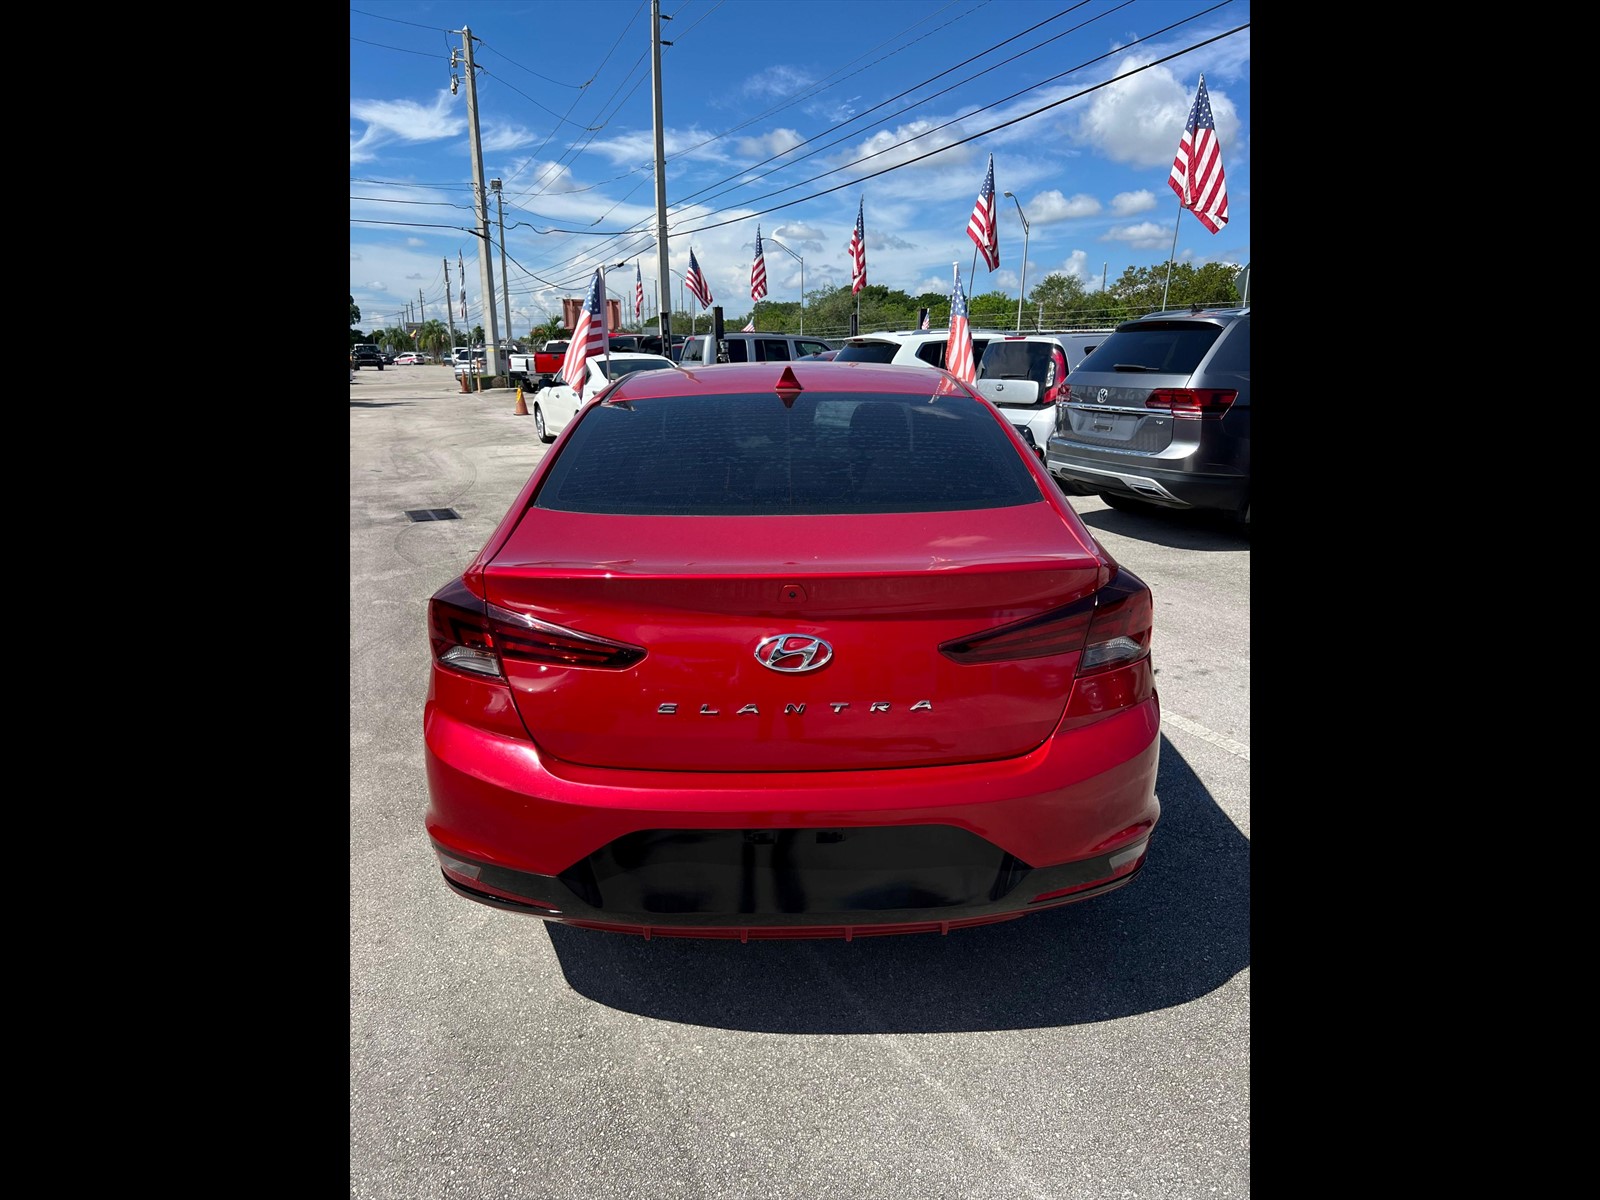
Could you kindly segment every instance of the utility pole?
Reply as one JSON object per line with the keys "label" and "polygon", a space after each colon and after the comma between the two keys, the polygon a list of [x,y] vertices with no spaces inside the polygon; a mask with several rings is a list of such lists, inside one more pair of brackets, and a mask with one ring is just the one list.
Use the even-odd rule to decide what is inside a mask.
{"label": "utility pole", "polygon": [[475,213],[480,241],[479,265],[486,324],[486,369],[490,376],[500,375],[500,354],[492,266],[492,250],[476,97],[476,80],[470,27],[464,27],[460,32],[463,37],[463,57],[466,70],[468,115],[474,188]]}
{"label": "utility pole", "polygon": [[651,0],[652,20],[652,60],[655,188],[656,195],[660,317],[658,331],[662,340],[662,353],[671,357],[671,317],[669,252],[667,238],[662,100],[661,51],[662,42],[660,36],[660,21],[671,17],[663,17],[660,11],[660,0]]}
{"label": "utility pole", "polygon": [[446,293],[445,300],[450,337],[448,350],[453,354],[455,339],[453,317],[454,306],[452,302],[452,295],[450,285],[450,272],[447,255],[443,260],[446,283]]}
{"label": "utility pole", "polygon": [[505,290],[504,305],[508,354],[506,366],[509,371],[509,346],[514,337],[511,315],[509,277],[506,264],[506,248],[504,238],[503,205],[502,196],[502,179],[496,178],[491,181],[491,186],[496,196],[501,255],[501,269],[502,284]]}

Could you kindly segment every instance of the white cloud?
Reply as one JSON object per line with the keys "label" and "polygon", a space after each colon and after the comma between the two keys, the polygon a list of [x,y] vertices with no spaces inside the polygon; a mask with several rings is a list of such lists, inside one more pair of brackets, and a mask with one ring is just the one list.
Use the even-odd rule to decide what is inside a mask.
{"label": "white cloud", "polygon": [[1111,213],[1117,217],[1130,217],[1153,209],[1157,202],[1155,194],[1146,188],[1138,191],[1118,193],[1111,201]]}
{"label": "white cloud", "polygon": [[[1078,123],[1079,135],[1109,160],[1144,167],[1171,165],[1196,94],[1197,80],[1181,80],[1168,66],[1157,66],[1129,74],[1150,59],[1131,56],[1118,65],[1119,82],[1097,91]],[[1235,140],[1239,125],[1234,105],[1212,80],[1206,85],[1219,137],[1225,148]]]}
{"label": "white cloud", "polygon": [[1100,201],[1094,197],[1080,192],[1068,198],[1061,191],[1052,189],[1038,194],[1023,205],[1031,225],[1048,225],[1059,221],[1098,215],[1103,210]]}

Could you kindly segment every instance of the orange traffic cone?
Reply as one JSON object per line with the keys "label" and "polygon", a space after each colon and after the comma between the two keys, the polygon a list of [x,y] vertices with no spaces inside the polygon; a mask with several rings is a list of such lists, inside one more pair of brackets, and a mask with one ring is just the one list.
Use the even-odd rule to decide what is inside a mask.
{"label": "orange traffic cone", "polygon": [[470,394],[470,389],[468,386],[468,377],[465,371],[460,376],[460,394]]}
{"label": "orange traffic cone", "polygon": [[513,415],[530,415],[524,398],[522,388],[519,384],[516,391],[516,403]]}

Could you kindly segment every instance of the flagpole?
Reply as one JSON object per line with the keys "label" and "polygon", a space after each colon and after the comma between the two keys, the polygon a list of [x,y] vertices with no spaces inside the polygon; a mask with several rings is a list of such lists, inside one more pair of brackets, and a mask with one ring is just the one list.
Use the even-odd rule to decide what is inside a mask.
{"label": "flagpole", "polygon": [[[975,266],[979,248],[975,245],[973,256],[972,265],[969,274],[969,280],[967,288],[970,297],[975,279]],[[958,261],[955,265],[958,271]]]}
{"label": "flagpole", "polygon": [[1173,262],[1175,256],[1179,225],[1181,221],[1181,216],[1184,206],[1182,198],[1180,196],[1177,219],[1175,223],[1174,236],[1171,256],[1169,256],[1168,270],[1164,287],[1162,309],[1165,310],[1167,303],[1167,299]]}
{"label": "flagpole", "polygon": [[609,319],[609,301],[603,266],[597,268],[600,278],[599,293],[602,311],[600,315],[602,328],[605,334],[605,376],[610,379],[610,342]]}

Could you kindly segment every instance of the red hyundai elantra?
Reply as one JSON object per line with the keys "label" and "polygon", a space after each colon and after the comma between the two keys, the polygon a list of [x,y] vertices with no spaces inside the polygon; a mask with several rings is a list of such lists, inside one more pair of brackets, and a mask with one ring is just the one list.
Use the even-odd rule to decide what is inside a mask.
{"label": "red hyundai elantra", "polygon": [[428,603],[433,666],[423,720],[430,801],[425,823],[448,886],[470,900],[571,925],[654,936],[833,937],[936,931],[1000,921],[1102,894],[1129,883],[1142,867],[1156,822],[1159,710],[1150,655],[1152,594],[1095,541],[1004,414],[947,373],[923,367],[780,361],[627,374],[590,398],[543,458],[482,551]]}

